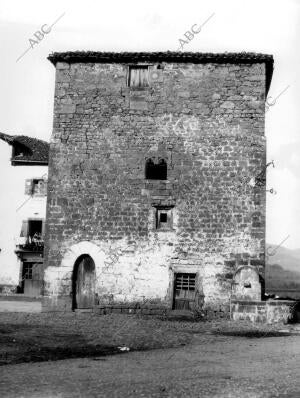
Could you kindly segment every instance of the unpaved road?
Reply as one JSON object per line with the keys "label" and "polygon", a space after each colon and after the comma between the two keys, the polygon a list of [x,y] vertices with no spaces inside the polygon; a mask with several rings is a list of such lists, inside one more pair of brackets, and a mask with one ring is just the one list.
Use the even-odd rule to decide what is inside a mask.
{"label": "unpaved road", "polygon": [[47,397],[63,398],[92,397],[196,397],[268,398],[279,397],[300,398],[300,336],[257,338],[230,337],[202,334],[194,336],[193,343],[179,348],[163,349],[144,352],[133,352],[114,356],[35,363],[1,366],[0,371],[0,397],[42,398]]}
{"label": "unpaved road", "polygon": [[37,300],[33,301],[24,301],[20,300],[16,301],[10,300],[2,300],[4,299],[0,300],[0,312],[9,312],[9,313],[13,312],[18,313],[18,312],[27,313],[41,313],[42,307],[42,306],[41,302]]}

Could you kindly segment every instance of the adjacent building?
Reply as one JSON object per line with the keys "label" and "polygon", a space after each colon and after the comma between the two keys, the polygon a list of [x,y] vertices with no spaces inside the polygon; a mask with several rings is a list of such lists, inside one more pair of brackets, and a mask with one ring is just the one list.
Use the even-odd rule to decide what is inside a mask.
{"label": "adjacent building", "polygon": [[1,220],[0,241],[0,291],[5,294],[14,293],[24,293],[30,296],[38,296],[42,293],[43,263],[44,236],[46,205],[48,161],[49,144],[41,140],[21,135],[16,136],[0,133],[1,154],[5,154],[1,159],[1,203],[0,216]]}

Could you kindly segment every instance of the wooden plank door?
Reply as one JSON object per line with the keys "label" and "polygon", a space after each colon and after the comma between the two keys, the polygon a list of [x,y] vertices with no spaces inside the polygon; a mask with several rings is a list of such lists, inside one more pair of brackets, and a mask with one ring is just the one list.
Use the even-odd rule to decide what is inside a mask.
{"label": "wooden plank door", "polygon": [[196,274],[188,273],[175,273],[174,290],[174,303],[173,308],[177,310],[193,310],[195,303],[195,286]]}
{"label": "wooden plank door", "polygon": [[77,271],[76,284],[76,303],[78,309],[88,308],[92,308],[95,302],[95,266],[94,262],[90,256],[84,256],[80,261],[78,265]]}

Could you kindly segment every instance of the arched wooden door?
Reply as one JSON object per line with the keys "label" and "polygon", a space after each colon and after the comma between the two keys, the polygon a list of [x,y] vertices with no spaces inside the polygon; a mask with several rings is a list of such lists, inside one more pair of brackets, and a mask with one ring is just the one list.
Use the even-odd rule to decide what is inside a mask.
{"label": "arched wooden door", "polygon": [[77,309],[91,308],[95,305],[95,265],[93,259],[88,255],[84,255],[78,258],[74,266],[73,277],[73,309],[79,308]]}

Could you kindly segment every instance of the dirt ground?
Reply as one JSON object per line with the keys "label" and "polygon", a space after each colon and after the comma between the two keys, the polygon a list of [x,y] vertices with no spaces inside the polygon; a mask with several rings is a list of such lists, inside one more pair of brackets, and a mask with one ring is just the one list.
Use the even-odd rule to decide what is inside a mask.
{"label": "dirt ground", "polygon": [[[95,316],[91,314],[15,314],[1,313],[0,318],[0,352],[2,365],[0,369],[0,397],[56,397],[60,398],[71,397],[225,397],[240,398],[285,397],[300,398],[300,331],[298,327],[256,325],[226,321],[202,322],[172,321],[152,318],[148,319],[135,316],[117,315]],[[121,351],[127,346],[131,351]]]}
{"label": "dirt ground", "polygon": [[130,351],[177,347],[191,343],[194,335],[206,333],[247,336],[251,337],[277,334],[280,326],[255,325],[248,323],[239,323],[222,320],[211,322],[193,322],[185,320],[178,321],[156,318],[150,318],[132,315],[115,314],[100,316],[89,313],[69,313],[0,313],[0,365],[19,363],[104,355],[119,353],[118,347],[129,347]]}

